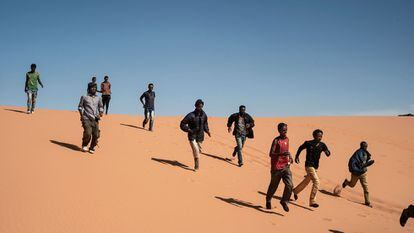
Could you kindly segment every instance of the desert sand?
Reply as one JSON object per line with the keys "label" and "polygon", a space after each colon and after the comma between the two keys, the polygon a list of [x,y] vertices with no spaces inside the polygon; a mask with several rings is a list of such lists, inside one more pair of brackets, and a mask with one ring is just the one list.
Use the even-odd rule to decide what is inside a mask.
{"label": "desert sand", "polygon": [[[154,133],[141,129],[142,116],[120,115],[106,115],[101,122],[101,138],[95,155],[80,152],[82,129],[78,113],[74,111],[60,111],[39,109],[32,115],[24,114],[24,107],[0,106],[1,147],[0,158],[0,233],[74,233],[185,232],[405,232],[414,232],[414,219],[409,220],[404,229],[398,223],[401,210],[414,202],[414,118],[384,117],[314,117],[256,118],[255,139],[247,141],[244,151],[245,165],[241,168],[236,166],[238,160],[232,160],[231,155],[235,143],[232,135],[227,132],[225,118],[209,117],[212,138],[205,137],[199,172],[193,172],[193,158],[186,136],[179,128],[180,117],[156,117]],[[268,152],[272,139],[277,135],[276,124],[282,121],[288,123],[291,153],[295,153],[300,143],[311,138],[312,130],[320,127],[324,132],[324,141],[332,152],[331,157],[322,156],[319,172],[322,187],[316,198],[321,207],[315,209],[307,207],[311,184],[301,193],[298,200],[290,202],[290,212],[285,213],[279,204],[284,185],[280,185],[272,202],[273,209],[265,210],[265,195],[270,177]],[[363,192],[359,182],[354,189],[347,188],[343,190],[340,198],[332,195],[333,188],[349,176],[347,165],[349,157],[358,147],[361,140],[368,140],[370,151],[376,162],[368,171],[368,179],[373,208],[363,206]],[[305,151],[301,155],[301,164],[291,166],[295,186],[304,176]]]}

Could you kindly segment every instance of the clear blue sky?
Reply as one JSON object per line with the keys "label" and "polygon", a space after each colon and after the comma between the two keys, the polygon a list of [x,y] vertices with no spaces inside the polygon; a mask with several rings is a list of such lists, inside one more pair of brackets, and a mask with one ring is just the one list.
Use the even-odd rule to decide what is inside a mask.
{"label": "clear blue sky", "polygon": [[195,99],[201,98],[206,102],[205,109],[210,116],[224,116],[237,110],[240,104],[246,104],[248,112],[256,116],[272,116],[390,114],[414,112],[414,1],[407,0],[371,1],[336,1],[332,0],[318,1],[227,1],[223,0],[153,1],[35,1],[3,0],[0,9],[0,105],[12,105],[25,106],[24,80],[31,63],[36,63],[45,87],[39,91],[38,106],[42,108],[76,110],[80,96],[86,92],[86,86],[91,77],[96,75],[100,83],[105,75],[109,75],[113,88],[110,112],[114,113],[141,114],[142,110],[137,97],[145,90],[148,83],[153,81],[157,95],[156,108],[157,115],[182,115],[192,110]]}

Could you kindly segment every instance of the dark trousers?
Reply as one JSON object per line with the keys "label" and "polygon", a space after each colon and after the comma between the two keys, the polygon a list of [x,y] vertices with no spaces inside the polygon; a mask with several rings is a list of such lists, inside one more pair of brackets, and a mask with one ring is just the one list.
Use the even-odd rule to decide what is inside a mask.
{"label": "dark trousers", "polygon": [[94,148],[97,144],[99,136],[100,138],[99,122],[95,120],[82,120],[82,125],[84,129],[82,143],[82,147],[84,147],[88,145],[91,140],[90,149],[94,149]]}
{"label": "dark trousers", "polygon": [[111,95],[102,95],[102,99],[104,110],[105,108],[106,116],[108,113],[109,104],[111,97]]}
{"label": "dark trousers", "polygon": [[270,202],[278,187],[281,179],[282,179],[285,185],[284,191],[283,194],[281,201],[284,202],[288,202],[290,199],[292,192],[293,188],[292,175],[289,165],[284,168],[285,169],[273,171],[271,173],[271,180],[268,189],[266,197],[266,202]]}

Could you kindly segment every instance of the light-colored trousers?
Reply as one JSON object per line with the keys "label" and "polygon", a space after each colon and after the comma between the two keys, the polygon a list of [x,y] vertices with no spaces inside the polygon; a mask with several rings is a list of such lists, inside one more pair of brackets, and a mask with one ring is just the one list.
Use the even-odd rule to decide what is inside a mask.
{"label": "light-colored trousers", "polygon": [[368,187],[367,178],[366,179],[367,174],[365,173],[359,176],[351,173],[351,179],[350,181],[346,180],[345,182],[347,186],[353,187],[355,186],[358,180],[359,180],[362,186],[364,192],[365,204],[370,203]]}
{"label": "light-colored trousers", "polygon": [[199,158],[199,156],[201,152],[202,146],[201,148],[202,142],[197,142],[194,138],[194,140],[189,141],[193,152],[193,157],[195,158]]}
{"label": "light-colored trousers", "polygon": [[319,176],[318,178],[317,170],[313,167],[305,167],[307,174],[302,182],[294,188],[293,192],[295,193],[293,194],[299,194],[312,180],[313,186],[312,184],[312,189],[310,195],[310,202],[309,200],[310,205],[315,204],[316,204],[316,195],[319,189],[320,183]]}

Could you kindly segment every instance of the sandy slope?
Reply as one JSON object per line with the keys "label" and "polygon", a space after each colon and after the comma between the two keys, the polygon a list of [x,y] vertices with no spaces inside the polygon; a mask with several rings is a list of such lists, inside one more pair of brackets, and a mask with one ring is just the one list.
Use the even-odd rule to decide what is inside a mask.
{"label": "sandy slope", "polygon": [[[106,116],[101,123],[102,137],[96,155],[79,152],[82,129],[76,112],[64,111],[39,110],[33,115],[27,115],[21,112],[22,108],[1,106],[0,111],[1,146],[0,161],[0,232],[8,233],[111,232],[335,232],[414,232],[414,219],[403,229],[398,224],[400,210],[414,201],[414,118],[380,117],[327,117],[263,118],[257,119],[256,138],[248,141],[245,150],[245,167],[235,167],[236,161],[229,160],[235,140],[226,130],[224,118],[210,118],[210,126],[213,137],[206,140],[204,144],[205,155],[201,158],[201,170],[195,174],[192,170],[193,160],[186,136],[178,127],[180,117],[157,117],[154,133],[137,128],[143,118],[135,116],[115,115]],[[288,123],[292,153],[306,139],[310,139],[313,128],[322,128],[325,133],[324,140],[333,152],[330,158],[322,157],[319,174],[321,179],[321,192],[317,195],[321,207],[315,210],[308,208],[309,185],[296,202],[292,202],[289,214],[282,211],[277,199],[283,188],[282,183],[273,202],[274,209],[270,211],[264,209],[264,197],[269,179],[269,170],[267,153],[271,142],[276,133],[275,124],[283,120]],[[363,196],[361,185],[343,191],[341,199],[330,194],[334,186],[348,176],[347,167],[348,156],[357,148],[360,140],[367,140],[376,163],[369,171],[368,178],[374,209],[362,206]],[[298,183],[304,174],[304,154],[302,154],[302,164],[293,166],[294,182]]]}

